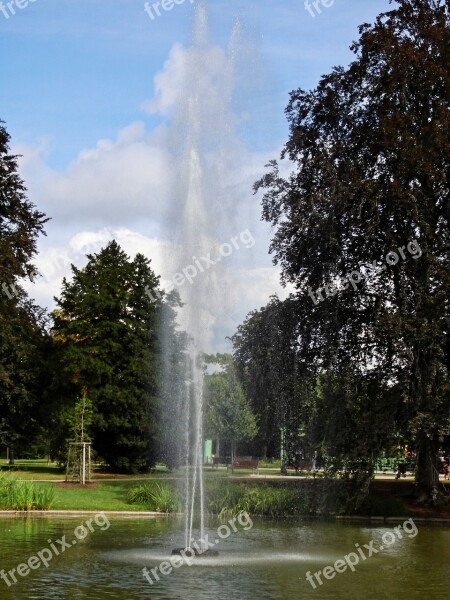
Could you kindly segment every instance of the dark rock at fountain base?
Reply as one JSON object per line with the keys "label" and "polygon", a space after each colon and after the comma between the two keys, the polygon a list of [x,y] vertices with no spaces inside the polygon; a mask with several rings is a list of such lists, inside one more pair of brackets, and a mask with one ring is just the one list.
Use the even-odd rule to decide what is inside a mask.
{"label": "dark rock at fountain base", "polygon": [[189,557],[195,556],[210,557],[215,557],[219,555],[219,552],[216,550],[211,550],[209,549],[202,552],[194,548],[189,549],[181,548],[177,548],[172,550],[172,555],[186,556]]}

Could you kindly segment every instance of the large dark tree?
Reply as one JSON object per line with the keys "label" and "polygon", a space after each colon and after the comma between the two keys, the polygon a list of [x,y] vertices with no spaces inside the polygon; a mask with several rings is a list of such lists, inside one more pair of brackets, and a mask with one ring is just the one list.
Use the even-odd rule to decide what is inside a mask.
{"label": "large dark tree", "polygon": [[159,279],[149,266],[150,261],[140,254],[131,261],[114,240],[96,255],[88,255],[88,264],[82,269],[73,268],[72,281],[63,280],[62,296],[57,300],[58,307],[54,312],[53,334],[63,347],[62,378],[70,382],[77,391],[86,389],[93,404],[94,415],[92,429],[94,449],[114,469],[132,472],[146,469],[155,462],[158,409],[158,398],[161,345],[159,332],[160,302],[154,302]]}
{"label": "large dark tree", "polygon": [[26,277],[33,278],[37,273],[31,261],[36,252],[36,242],[47,220],[27,198],[24,184],[18,173],[17,157],[10,154],[9,145],[10,138],[4,127],[0,125],[0,442],[10,448],[12,455],[14,447],[24,449],[37,430],[36,411],[44,383],[45,343],[45,320],[43,312],[29,300],[19,282]]}
{"label": "large dark tree", "polygon": [[[349,372],[365,377],[369,373],[381,385],[396,386],[397,405],[391,409],[400,414],[417,453],[416,481],[422,497],[437,493],[439,440],[444,428],[448,428],[450,409],[449,371],[450,361],[449,304],[450,46],[450,10],[448,0],[398,0],[396,9],[379,16],[374,24],[360,26],[360,39],[352,47],[356,57],[348,69],[336,68],[312,91],[294,90],[287,111],[291,134],[283,154],[295,164],[289,178],[281,178],[277,166],[255,186],[267,188],[263,202],[263,217],[277,227],[271,248],[276,262],[281,265],[284,281],[293,283],[297,290],[298,324],[303,358],[318,370]],[[353,271],[354,285],[340,279]]]}
{"label": "large dark tree", "polygon": [[235,368],[246,392],[253,410],[258,417],[259,431],[258,438],[261,456],[279,456],[282,440],[284,452],[288,459],[293,459],[299,444],[299,434],[310,411],[313,377],[306,370],[299,356],[295,302],[288,300],[283,303],[275,296],[267,306],[250,313],[233,338]]}
{"label": "large dark tree", "polygon": [[329,473],[334,474],[338,471],[362,483],[370,481],[376,459],[383,450],[394,443],[401,422],[395,402],[396,389],[381,384],[373,373],[362,374],[353,370],[318,370],[304,360],[301,339],[302,326],[297,322],[297,300],[293,296],[284,301],[274,297],[267,306],[250,314],[233,337],[235,365],[261,424],[260,442],[267,444],[270,454],[278,456],[282,444],[285,463],[295,462],[301,456],[311,459],[316,457]]}

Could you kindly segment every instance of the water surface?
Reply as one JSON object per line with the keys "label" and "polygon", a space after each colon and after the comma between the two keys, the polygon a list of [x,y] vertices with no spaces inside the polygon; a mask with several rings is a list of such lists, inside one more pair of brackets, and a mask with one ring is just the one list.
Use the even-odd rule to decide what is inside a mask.
{"label": "water surface", "polygon": [[117,600],[143,599],[180,600],[188,597],[202,600],[265,599],[289,600],[293,598],[338,599],[435,600],[449,598],[450,528],[418,526],[418,534],[413,538],[403,533],[403,538],[356,565],[353,573],[349,568],[329,581],[321,576],[323,583],[314,589],[306,579],[307,572],[314,574],[354,551],[367,545],[379,549],[386,531],[393,531],[392,527],[382,526],[292,521],[284,522],[253,520],[253,527],[246,531],[236,522],[236,530],[228,538],[220,539],[217,533],[218,526],[228,521],[207,523],[210,542],[219,541],[216,547],[220,554],[219,558],[196,558],[192,566],[183,565],[151,584],[142,575],[143,567],[154,568],[170,558],[171,549],[184,545],[183,521],[171,519],[110,518],[110,527],[103,531],[93,522],[94,530],[82,541],[74,537],[74,528],[87,518],[56,519],[44,518],[0,518],[0,565],[7,573],[53,542],[56,548],[62,547],[55,541],[65,535],[67,543],[78,542],[53,558],[47,569],[42,566],[23,577],[17,576],[18,582],[10,587],[0,578],[0,600],[44,599]]}

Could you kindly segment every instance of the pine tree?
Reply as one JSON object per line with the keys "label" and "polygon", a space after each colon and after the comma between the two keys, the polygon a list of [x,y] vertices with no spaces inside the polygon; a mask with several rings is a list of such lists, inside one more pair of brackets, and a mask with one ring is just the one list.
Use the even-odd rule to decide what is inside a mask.
{"label": "pine tree", "polygon": [[9,147],[10,138],[4,127],[0,125],[0,442],[10,448],[10,455],[13,462],[14,448],[24,448],[39,428],[37,420],[37,412],[45,380],[46,322],[44,312],[29,299],[19,283],[23,278],[36,276],[37,272],[31,261],[36,252],[36,242],[39,235],[44,232],[44,225],[47,220],[43,213],[39,212],[27,198],[24,184],[18,173],[17,157],[10,154]]}
{"label": "pine tree", "polygon": [[160,345],[158,322],[161,306],[151,298],[156,296],[159,278],[151,270],[149,260],[138,254],[132,262],[114,240],[96,255],[88,255],[88,264],[82,270],[72,266],[73,276],[71,282],[64,279],[61,297],[56,299],[58,307],[53,314],[54,320],[53,335],[62,346],[63,357],[62,361],[64,376],[78,389],[86,388],[93,404],[94,415],[92,429],[94,448],[110,467],[116,470],[134,472],[148,469],[155,461],[155,445],[158,408]]}

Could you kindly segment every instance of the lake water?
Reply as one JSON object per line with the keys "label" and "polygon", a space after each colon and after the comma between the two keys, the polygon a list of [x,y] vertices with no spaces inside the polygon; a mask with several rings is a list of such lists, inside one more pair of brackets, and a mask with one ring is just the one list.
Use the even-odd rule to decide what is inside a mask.
{"label": "lake water", "polygon": [[[175,519],[148,519],[108,517],[110,525],[100,516],[87,527],[74,530],[88,518],[0,518],[0,564],[10,584],[0,578],[0,600],[61,599],[118,600],[149,599],[174,600],[192,598],[203,600],[308,599],[349,599],[435,600],[449,598],[450,548],[450,529],[407,523],[395,532],[393,527],[355,524],[290,521],[278,522],[254,519],[252,524],[243,518],[230,525],[228,521],[210,521],[208,525],[209,540],[220,553],[220,557],[196,557],[191,566],[183,564],[174,568],[167,563],[172,549],[183,545],[182,523]],[[22,567],[23,577],[15,572],[16,584],[7,572],[33,557],[33,569]],[[53,553],[51,545],[60,553],[48,560],[48,569],[43,566],[38,553],[47,548],[44,558]],[[321,586],[314,574],[334,565],[343,572],[327,571],[328,579],[320,574]],[[147,567],[152,584],[143,575],[143,567]],[[157,567],[158,582],[150,572]],[[315,588],[305,578],[309,571]],[[353,572],[348,564],[358,561]]]}

